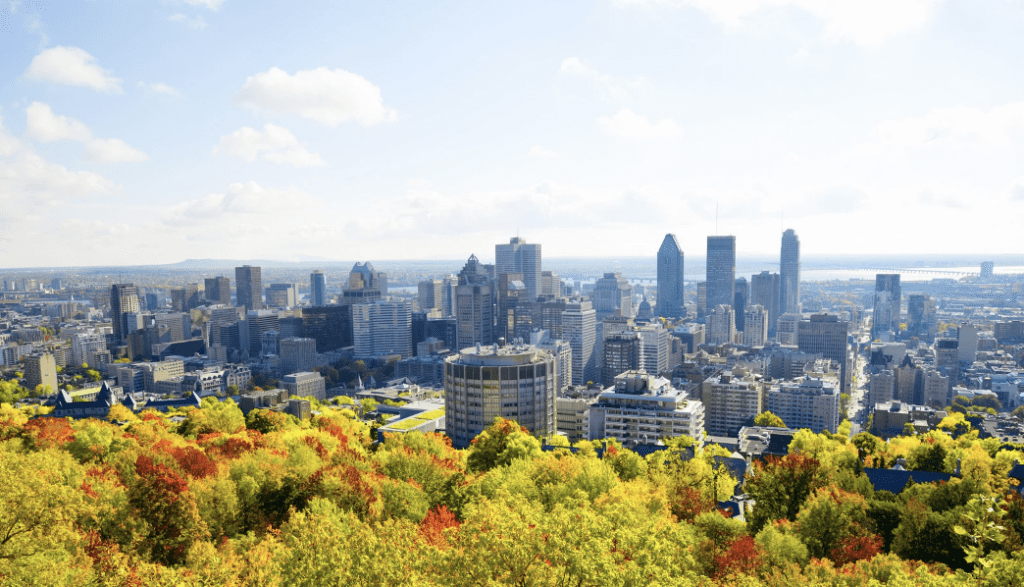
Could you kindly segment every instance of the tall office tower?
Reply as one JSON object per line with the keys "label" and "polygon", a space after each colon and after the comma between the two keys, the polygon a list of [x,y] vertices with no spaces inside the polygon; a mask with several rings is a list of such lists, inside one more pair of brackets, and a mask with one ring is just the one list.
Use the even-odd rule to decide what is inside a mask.
{"label": "tall office tower", "polygon": [[548,353],[531,346],[513,346],[499,347],[483,346],[466,348],[459,354],[446,358],[444,365],[446,432],[456,448],[464,448],[498,417],[514,420],[535,436],[544,438],[556,432],[556,414],[555,405],[558,381],[555,359]]}
{"label": "tall office tower", "polygon": [[530,345],[550,354],[555,360],[557,383],[556,389],[561,393],[567,390],[571,384],[572,375],[571,346],[568,342],[551,338],[549,332],[542,330],[531,331]]}
{"label": "tall office tower", "polygon": [[659,323],[635,326],[634,330],[639,334],[641,346],[640,351],[640,367],[650,374],[656,376],[660,375],[669,370],[669,355],[670,345],[668,331]]}
{"label": "tall office tower", "polygon": [[526,298],[526,290],[521,273],[503,273],[498,276],[498,281],[496,289],[497,301],[495,337],[510,343],[516,336],[517,328],[521,332],[525,329],[532,329],[532,313]]}
{"label": "tall office tower", "polygon": [[351,305],[330,305],[310,308],[304,308],[302,317],[304,336],[315,340],[317,352],[324,353],[342,348],[353,346],[353,329]]}
{"label": "tall office tower", "polygon": [[705,319],[708,313],[707,298],[707,283],[703,281],[697,284],[696,291],[696,308],[697,320]]}
{"label": "tall office tower", "polygon": [[179,312],[187,312],[192,309],[200,306],[205,298],[205,291],[202,295],[197,284],[188,284],[181,288],[171,289],[172,308]]}
{"label": "tall office tower", "polygon": [[309,338],[281,338],[279,342],[281,367],[282,374],[289,374],[313,371],[316,367],[316,340]]}
{"label": "tall office tower", "polygon": [[969,364],[974,363],[977,359],[979,338],[978,334],[979,330],[978,326],[968,322],[960,323],[958,330],[958,354],[959,362]]}
{"label": "tall office tower", "polygon": [[534,301],[541,293],[542,257],[540,244],[528,244],[522,239],[518,237],[513,237],[508,244],[501,244],[495,245],[495,274],[499,275],[503,273],[522,273],[527,295],[528,301]]}
{"label": "tall office tower", "polygon": [[140,307],[137,289],[132,283],[126,284],[112,284],[110,298],[112,325],[114,339],[119,343],[123,343],[127,340],[127,336],[130,332],[127,327],[125,321],[127,313],[136,313],[140,311]]}
{"label": "tall office tower", "polygon": [[742,343],[747,346],[758,347],[763,347],[766,343],[768,339],[768,320],[767,313],[762,306],[755,304],[748,307],[745,313],[745,328],[743,331]]}
{"label": "tall office tower", "polygon": [[788,229],[783,233],[780,260],[780,313],[800,313],[800,242],[794,230]]}
{"label": "tall office tower", "polygon": [[562,283],[559,275],[549,271],[541,271],[541,278],[540,295],[558,297],[562,295]]}
{"label": "tall office tower", "polygon": [[657,255],[657,316],[669,318],[677,318],[685,316],[684,303],[684,255],[674,234],[666,234]]}
{"label": "tall office tower", "polygon": [[412,356],[412,334],[411,330],[412,310],[411,301],[390,301],[378,300],[371,304],[356,304],[352,306],[353,337],[356,357],[362,358],[398,355],[403,359]]}
{"label": "tall office tower", "polygon": [[601,383],[606,386],[614,384],[615,377],[625,372],[640,369],[640,351],[641,347],[640,336],[639,332],[617,332],[604,338],[603,345],[603,362]]}
{"label": "tall office tower", "polygon": [[459,284],[459,278],[455,275],[450,275],[442,279],[442,300],[439,307],[443,316],[455,316],[456,312],[457,298],[457,288]]}
{"label": "tall office tower", "polygon": [[797,383],[784,383],[771,387],[767,393],[767,410],[778,416],[792,429],[809,429],[816,434],[826,430],[831,433],[836,433],[842,417],[840,413],[840,392],[832,385],[819,378],[804,377]]}
{"label": "tall office tower", "polygon": [[714,308],[720,305],[732,306],[734,304],[735,286],[736,244],[735,236],[707,236],[706,284],[706,308]]}
{"label": "tall office tower", "polygon": [[327,305],[327,291],[326,274],[321,270],[314,270],[310,276],[310,306],[323,306]]}
{"label": "tall office tower", "polygon": [[58,388],[57,371],[56,363],[53,355],[48,353],[34,353],[24,357],[24,376],[25,387],[32,390],[39,385],[48,386],[51,393],[56,393]]}
{"label": "tall office tower", "polygon": [[266,305],[271,308],[291,308],[297,305],[298,291],[296,284],[272,284],[267,287],[265,292],[266,300]]}
{"label": "tall office tower", "polygon": [[219,276],[218,277],[208,278],[204,278],[205,292],[205,298],[208,303],[215,304],[231,305],[230,278]]}
{"label": "tall office tower", "polygon": [[253,310],[247,312],[246,319],[239,324],[240,347],[254,357],[261,352],[264,333],[271,331],[279,332],[279,317],[276,311],[270,310]]}
{"label": "tall office tower", "polygon": [[444,281],[437,279],[432,279],[419,282],[418,287],[418,301],[420,311],[429,313],[432,309],[442,309],[444,299],[443,292]]}
{"label": "tall office tower", "polygon": [[735,313],[730,305],[717,305],[708,317],[706,332],[706,343],[712,345],[719,345],[733,343],[735,338]]}
{"label": "tall office tower", "polygon": [[496,341],[494,334],[494,306],[495,302],[494,287],[486,272],[475,255],[471,255],[459,276],[459,284],[457,289],[456,312],[458,327],[458,341],[460,346],[467,347],[479,344],[489,345]]}
{"label": "tall office tower", "polygon": [[304,338],[303,318],[299,316],[283,316],[279,318],[279,331],[281,339],[290,338]]}
{"label": "tall office tower", "polygon": [[935,302],[928,294],[922,293],[908,295],[908,324],[907,335],[916,337],[925,342],[932,342],[937,334],[937,326]]}
{"label": "tall office tower", "polygon": [[887,332],[898,332],[901,320],[901,290],[899,274],[876,274],[876,280],[874,298],[874,308],[872,328],[872,339],[876,338],[881,334]]}
{"label": "tall office tower", "polygon": [[951,338],[937,338],[933,344],[934,362],[935,369],[950,378],[950,387],[957,385],[959,381],[959,340]]}
{"label": "tall office tower", "polygon": [[159,306],[159,302],[157,294],[153,293],[145,293],[145,308],[150,311],[157,310]]}
{"label": "tall office tower", "polygon": [[841,393],[847,393],[849,388],[849,354],[847,341],[848,333],[848,322],[839,320],[837,315],[824,313],[812,314],[808,320],[800,320],[797,324],[797,345],[799,351],[816,354],[821,354],[824,359],[828,359],[839,363],[841,368]]}
{"label": "tall office tower", "polygon": [[192,324],[191,315],[188,311],[180,313],[173,313],[157,314],[152,317],[152,321],[157,325],[165,325],[168,330],[168,334],[169,338],[163,342],[177,342],[192,338]]}
{"label": "tall office tower", "polygon": [[356,263],[350,272],[347,285],[343,287],[342,300],[345,304],[371,303],[377,300],[386,298],[388,294],[387,279],[387,273],[376,271],[370,262]]}
{"label": "tall office tower", "polygon": [[620,273],[604,273],[603,277],[597,280],[590,294],[590,299],[600,321],[609,316],[618,315],[629,317],[634,315],[632,300],[632,287]]}
{"label": "tall office tower", "polygon": [[780,274],[763,271],[760,273],[752,276],[751,282],[749,303],[753,305],[759,305],[767,312],[768,328],[768,337],[775,337],[777,322],[781,315],[780,308]]}
{"label": "tall office tower", "polygon": [[745,327],[745,314],[750,298],[750,287],[748,281],[743,277],[735,279],[734,300],[733,309],[735,314],[736,326],[736,330],[740,332],[744,331]]}
{"label": "tall office tower", "polygon": [[246,311],[258,310],[263,308],[262,297],[261,267],[244,266],[235,268],[236,294],[237,305],[246,307]]}
{"label": "tall office tower", "polygon": [[596,349],[596,312],[589,301],[576,301],[567,304],[561,316],[561,339],[569,342],[572,348],[572,385],[585,385],[598,379]]}
{"label": "tall office tower", "polygon": [[994,262],[990,261],[985,261],[980,264],[980,277],[982,278],[991,279],[994,275]]}

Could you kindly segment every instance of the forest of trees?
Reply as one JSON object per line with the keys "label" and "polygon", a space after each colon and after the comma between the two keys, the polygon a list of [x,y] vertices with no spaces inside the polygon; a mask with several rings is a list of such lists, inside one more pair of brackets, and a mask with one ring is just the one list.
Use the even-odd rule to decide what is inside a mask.
{"label": "forest of trees", "polygon": [[[108,421],[33,417],[4,403],[0,411],[0,584],[54,586],[518,585],[522,586],[741,585],[1019,585],[1024,584],[1024,504],[1007,473],[1024,452],[969,431],[954,438],[942,431],[884,441],[862,432],[852,438],[802,431],[795,436],[788,456],[755,462],[743,489],[757,504],[743,522],[717,508],[732,495],[736,481],[713,458],[728,452],[711,445],[687,460],[691,438],[671,439],[668,449],[644,458],[611,442],[582,443],[550,450],[512,421],[497,420],[465,450],[454,450],[443,435],[408,433],[373,445],[368,427],[349,408],[324,406],[310,422],[259,409],[246,416],[231,402],[204,401],[203,406],[166,415],[150,410],[137,415],[116,405]],[[891,466],[904,458],[908,469],[960,473],[948,483],[907,485],[899,494],[873,490],[863,468]]]}

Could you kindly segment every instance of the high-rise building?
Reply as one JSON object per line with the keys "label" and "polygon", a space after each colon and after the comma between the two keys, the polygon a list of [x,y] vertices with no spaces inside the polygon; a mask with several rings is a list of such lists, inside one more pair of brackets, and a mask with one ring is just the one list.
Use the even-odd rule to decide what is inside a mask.
{"label": "high-rise building", "polygon": [[555,359],[557,382],[556,388],[560,394],[571,386],[572,372],[572,353],[571,346],[568,342],[551,338],[550,333],[544,330],[536,330],[531,333],[530,344],[535,347],[548,353]]}
{"label": "high-rise building", "polygon": [[298,291],[297,284],[271,284],[265,289],[266,305],[271,308],[291,308],[297,305],[298,295]]}
{"label": "high-rise building", "polygon": [[315,339],[317,352],[324,353],[342,348],[353,346],[353,330],[351,305],[330,305],[303,309],[303,326],[304,336]]}
{"label": "high-rise building", "polygon": [[676,318],[685,316],[684,303],[684,254],[674,234],[667,234],[664,239],[658,252],[657,261],[657,316],[669,318]]}
{"label": "high-rise building", "polygon": [[127,327],[125,320],[128,313],[136,313],[140,311],[140,307],[137,289],[132,283],[112,285],[110,297],[112,325],[114,339],[119,343],[124,343],[130,331]]}
{"label": "high-rise building", "polygon": [[310,276],[310,305],[315,306],[327,306],[326,275],[322,270],[314,270]]}
{"label": "high-rise building", "polygon": [[706,318],[708,312],[707,299],[707,282],[703,281],[697,284],[696,291],[696,313],[698,321]]}
{"label": "high-rise building", "polygon": [[236,292],[237,305],[246,307],[246,311],[258,310],[263,308],[262,297],[262,291],[261,268],[245,265],[244,266],[235,268]]}
{"label": "high-rise building", "polygon": [[247,312],[245,320],[239,323],[239,338],[241,348],[255,358],[262,350],[264,333],[271,331],[279,332],[278,314],[271,310],[255,310]]}
{"label": "high-rise building", "polygon": [[602,278],[598,279],[590,293],[590,299],[600,321],[609,316],[618,315],[629,317],[634,315],[632,299],[632,287],[620,273],[604,273]]}
{"label": "high-rise building", "polygon": [[319,401],[324,401],[326,398],[326,384],[325,380],[319,373],[307,371],[308,372],[294,372],[284,375],[281,380],[281,387],[286,390],[289,396],[306,397],[312,397]]}
{"label": "high-rise building", "polygon": [[432,309],[442,309],[444,299],[443,294],[443,289],[444,281],[437,279],[432,279],[419,282],[418,287],[418,301],[420,311],[429,313]]}
{"label": "high-rise building", "polygon": [[24,357],[24,375],[25,387],[31,390],[40,385],[50,388],[50,393],[56,393],[58,388],[57,371],[56,363],[53,355],[49,353],[34,353]]}
{"label": "high-rise building", "polygon": [[780,308],[780,274],[763,271],[760,273],[752,276],[749,303],[761,306],[767,312],[768,332],[769,337],[775,337],[778,319],[781,315]]}
{"label": "high-rise building", "polygon": [[916,337],[925,342],[932,342],[937,334],[936,308],[934,300],[927,293],[917,293],[908,295],[908,322],[907,335]]}
{"label": "high-rise building", "polygon": [[510,343],[516,337],[516,332],[522,332],[526,330],[532,330],[532,314],[525,287],[522,274],[518,273],[503,273],[498,275],[496,291],[497,296],[496,323],[495,338],[499,339],[503,338]]}
{"label": "high-rise building", "polygon": [[556,432],[557,370],[554,357],[534,347],[525,345],[498,347],[486,346],[464,348],[462,353],[445,358],[444,373],[446,431],[456,448],[464,448],[498,417],[514,420],[535,436],[546,437]]}
{"label": "high-rise building", "polygon": [[541,277],[540,296],[547,296],[558,297],[562,295],[562,283],[559,275],[555,274],[551,271],[541,271]]}
{"label": "high-rise building", "polygon": [[794,230],[788,229],[783,234],[782,239],[780,261],[780,315],[788,312],[795,313],[800,313],[800,242]]}
{"label": "high-rise building", "polygon": [[456,313],[458,328],[458,341],[460,346],[467,347],[479,344],[488,345],[496,341],[494,334],[494,307],[495,303],[494,286],[475,254],[471,256],[459,275],[459,284],[457,290]]}
{"label": "high-rise building", "polygon": [[747,425],[760,413],[764,411],[764,399],[763,384],[759,378],[742,370],[724,371],[719,375],[707,378],[701,385],[701,398],[705,411],[705,429],[710,436],[736,436],[740,428]]}
{"label": "high-rise building", "polygon": [[606,386],[613,385],[617,376],[628,371],[633,371],[640,368],[640,349],[641,345],[639,332],[617,332],[603,339],[603,353],[602,384]]}
{"label": "high-rise building", "polygon": [[591,302],[582,300],[566,304],[565,309],[561,315],[561,339],[569,342],[572,349],[572,385],[585,385],[598,379],[596,345],[596,313],[593,309]]}
{"label": "high-rise building", "polygon": [[529,301],[535,300],[542,292],[542,257],[540,244],[527,244],[525,240],[518,237],[513,237],[508,244],[495,244],[495,274],[499,275],[503,273],[521,273],[526,287],[526,294]]}
{"label": "high-rise building", "polygon": [[826,430],[831,433],[836,433],[841,420],[840,407],[840,392],[832,385],[819,378],[804,377],[797,383],[784,383],[770,388],[767,393],[767,409],[780,418],[791,429],[809,429],[816,434]]}
{"label": "high-rise building", "polygon": [[635,326],[634,330],[640,335],[640,368],[652,375],[658,376],[669,370],[669,355],[670,345],[668,331],[659,323]]}
{"label": "high-rise building", "polygon": [[985,261],[980,264],[980,277],[984,279],[989,279],[993,278],[994,274],[994,262],[990,261]]}
{"label": "high-rise building", "polygon": [[707,318],[706,338],[707,344],[714,345],[730,344],[734,342],[736,330],[735,325],[735,314],[731,306],[718,304]]}
{"label": "high-rise building", "polygon": [[748,306],[750,295],[750,285],[745,277],[740,277],[735,280],[733,309],[735,314],[736,324],[736,330],[740,332],[744,331],[745,327],[745,313]]}
{"label": "high-rise building", "polygon": [[204,295],[208,303],[215,304],[231,305],[230,278],[219,276],[218,277],[208,278],[204,279],[205,290]]}
{"label": "high-rise building", "polygon": [[355,356],[362,358],[398,355],[403,359],[412,356],[412,304],[407,301],[390,301],[378,300],[372,304],[352,304],[352,319]]}
{"label": "high-rise building", "polygon": [[882,333],[899,331],[901,319],[901,290],[899,274],[877,274],[874,295],[874,309],[872,327],[872,338],[878,338]]}
{"label": "high-rise building", "polygon": [[380,299],[384,299],[388,296],[387,273],[376,271],[370,262],[364,263],[356,263],[350,272],[348,282],[342,293],[342,301],[347,304],[370,303]]}
{"label": "high-rise building", "polygon": [[707,236],[706,287],[705,308],[714,308],[720,305],[732,306],[734,302],[735,288],[736,246],[735,236]]}
{"label": "high-rise building", "polygon": [[841,392],[846,393],[849,388],[849,373],[848,364],[850,360],[847,341],[848,337],[848,322],[839,320],[836,314],[819,313],[811,315],[808,320],[800,320],[797,324],[797,342],[798,350],[809,353],[820,354],[822,358],[837,362],[841,369]]}
{"label": "high-rise building", "polygon": [[762,306],[755,304],[749,306],[745,312],[745,327],[743,331],[742,342],[745,346],[762,347],[766,344],[768,337],[768,318],[767,313]]}
{"label": "high-rise building", "polygon": [[281,364],[281,372],[286,375],[288,374],[312,371],[316,368],[316,340],[309,338],[294,338],[280,338],[279,343],[279,353]]}
{"label": "high-rise building", "polygon": [[702,402],[687,399],[687,392],[673,388],[668,380],[640,371],[629,371],[616,376],[613,386],[603,392],[589,410],[590,439],[613,438],[630,448],[640,444],[654,444],[665,438],[688,436],[703,444],[705,421],[705,411]]}
{"label": "high-rise building", "polygon": [[205,292],[201,294],[198,285],[200,284],[188,284],[181,288],[176,288],[171,290],[172,308],[179,312],[187,312],[197,307],[201,306],[205,298]]}

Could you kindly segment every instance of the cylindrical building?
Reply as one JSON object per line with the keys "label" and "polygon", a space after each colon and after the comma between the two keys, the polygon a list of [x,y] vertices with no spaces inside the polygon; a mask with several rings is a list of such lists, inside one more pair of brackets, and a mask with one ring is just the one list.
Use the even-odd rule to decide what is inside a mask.
{"label": "cylindrical building", "polygon": [[447,433],[457,448],[464,448],[498,417],[516,421],[540,438],[556,433],[556,408],[557,382],[555,360],[549,353],[528,345],[512,345],[501,347],[491,345],[463,349],[462,353],[445,359],[444,371],[446,425]]}

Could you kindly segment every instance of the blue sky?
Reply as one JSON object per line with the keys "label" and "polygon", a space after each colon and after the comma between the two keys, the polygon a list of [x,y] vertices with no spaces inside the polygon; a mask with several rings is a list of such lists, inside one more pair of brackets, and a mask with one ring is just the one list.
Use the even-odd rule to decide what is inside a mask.
{"label": "blue sky", "polygon": [[353,259],[492,258],[494,244],[516,234],[543,244],[546,257],[654,255],[666,231],[676,233],[685,252],[703,256],[706,235],[717,233],[735,234],[741,254],[777,251],[783,227],[797,230],[806,253],[1019,253],[1019,224],[1024,215],[1024,171],[1020,151],[1024,134],[1024,1],[596,0],[585,2],[243,2],[239,0],[93,0],[81,2],[3,0],[0,5],[0,267],[162,263],[191,258]]}

